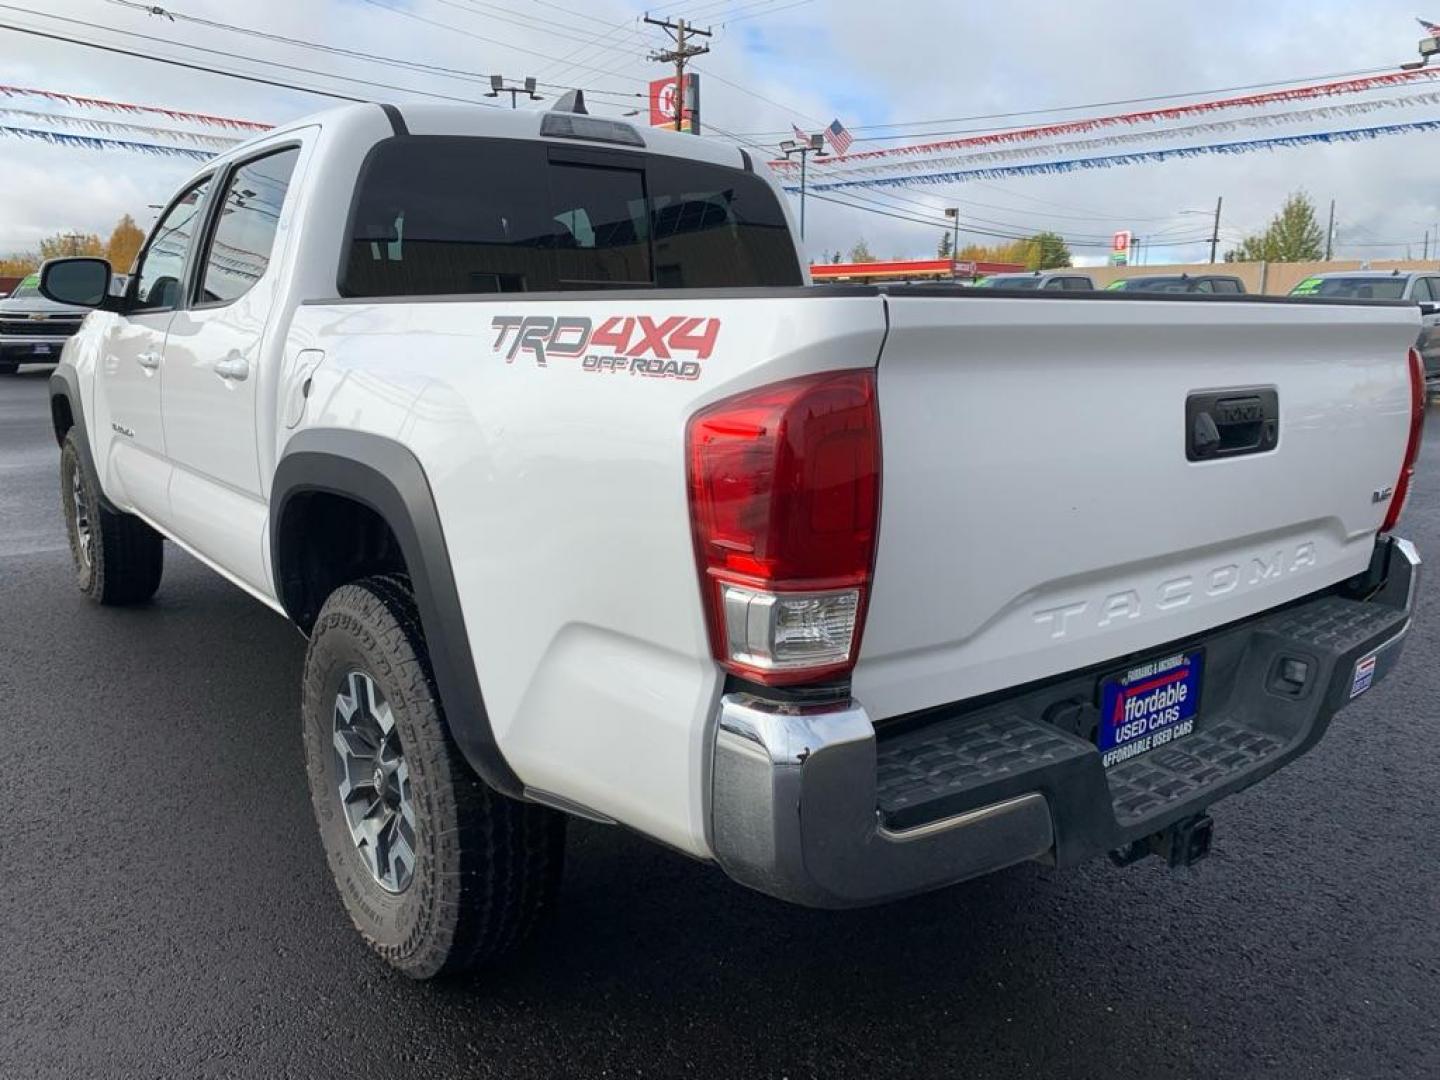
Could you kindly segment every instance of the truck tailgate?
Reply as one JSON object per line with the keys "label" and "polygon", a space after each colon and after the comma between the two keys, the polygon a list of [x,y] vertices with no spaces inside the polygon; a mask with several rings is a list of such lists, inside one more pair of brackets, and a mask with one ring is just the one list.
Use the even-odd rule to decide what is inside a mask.
{"label": "truck tailgate", "polygon": [[[876,720],[979,695],[1163,646],[1311,593],[1365,570],[1404,456],[1411,407],[1407,354],[1419,330],[1414,307],[1298,303],[955,296],[887,296],[890,328],[877,369],[884,456],[880,530],[872,598],[853,686]],[[1232,391],[1245,402],[1273,390],[1279,416],[1272,448],[1230,457],[1190,460],[1187,397]]]}

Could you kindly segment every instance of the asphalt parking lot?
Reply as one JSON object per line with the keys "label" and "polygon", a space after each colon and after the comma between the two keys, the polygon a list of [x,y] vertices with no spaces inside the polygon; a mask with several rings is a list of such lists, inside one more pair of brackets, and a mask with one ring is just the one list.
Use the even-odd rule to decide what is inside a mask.
{"label": "asphalt parking lot", "polygon": [[[372,958],[346,923],[313,831],[300,754],[297,706],[302,639],[278,617],[170,546],[164,585],[147,608],[102,611],[75,592],[61,522],[44,368],[0,380],[0,1036],[0,1077],[633,1077],[1432,1077],[1440,1074],[1439,670],[1440,604],[1427,597],[1399,670],[1341,717],[1314,754],[1216,809],[1216,851],[1196,870],[1172,873],[1153,861],[1121,871],[1099,862],[1065,873],[1030,866],[895,906],[843,914],[796,910],[730,885],[721,874],[618,829],[575,824],[560,909],[535,948],[505,969],[462,983],[414,985]],[[1417,489],[1403,529],[1429,558],[1440,556],[1440,412],[1432,416]]]}

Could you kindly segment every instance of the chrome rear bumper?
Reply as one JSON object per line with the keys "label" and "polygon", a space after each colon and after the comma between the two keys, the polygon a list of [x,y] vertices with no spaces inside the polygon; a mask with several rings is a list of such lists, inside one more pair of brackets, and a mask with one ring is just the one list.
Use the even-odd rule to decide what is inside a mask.
{"label": "chrome rear bumper", "polygon": [[[1265,776],[1315,745],[1338,710],[1392,670],[1409,627],[1421,562],[1412,544],[1394,537],[1377,548],[1378,581],[1364,601],[1325,596],[1217,633],[1203,644],[1234,660],[1234,683],[1193,741],[1177,741],[1180,758],[1157,751],[1134,767],[1102,768],[1095,745],[1040,719],[1048,695],[1093,693],[1095,674],[1081,672],[1053,687],[1027,691],[1011,701],[947,718],[885,745],[883,764],[874,726],[859,702],[804,707],[733,692],[720,699],[711,776],[711,841],[716,860],[735,881],[782,899],[817,907],[862,906],[938,888],[1037,858],[1069,865],[1167,827]],[[894,776],[897,748],[919,742],[909,773],[953,787],[933,798],[934,816],[887,827],[879,776]],[[1279,698],[1265,681],[1278,657],[1304,657],[1315,680],[1293,697]],[[953,752],[962,765],[954,769],[938,755]],[[1374,672],[1359,690],[1364,669]]]}

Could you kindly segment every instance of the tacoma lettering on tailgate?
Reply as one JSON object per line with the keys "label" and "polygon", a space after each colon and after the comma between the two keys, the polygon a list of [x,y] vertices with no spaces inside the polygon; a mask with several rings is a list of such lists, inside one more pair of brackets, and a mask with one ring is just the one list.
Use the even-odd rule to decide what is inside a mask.
{"label": "tacoma lettering on tailgate", "polygon": [[1236,590],[1259,587],[1316,566],[1315,544],[1307,540],[1290,549],[1283,548],[1255,555],[1245,560],[1227,563],[1199,574],[1184,574],[1165,580],[1151,590],[1124,589],[1109,593],[1097,601],[1082,599],[1034,611],[1033,620],[1054,639],[1062,639],[1079,626],[1102,630],[1150,612],[1165,612],[1228,594]]}
{"label": "tacoma lettering on tailgate", "polygon": [[590,318],[582,316],[508,316],[494,316],[491,328],[497,331],[492,351],[504,354],[507,363],[513,363],[520,354],[531,356],[539,367],[548,367],[551,359],[579,360],[582,371],[689,380],[699,379],[702,361],[711,357],[720,329],[720,319],[711,317],[675,316],[657,318],[641,315],[608,317],[596,328]]}

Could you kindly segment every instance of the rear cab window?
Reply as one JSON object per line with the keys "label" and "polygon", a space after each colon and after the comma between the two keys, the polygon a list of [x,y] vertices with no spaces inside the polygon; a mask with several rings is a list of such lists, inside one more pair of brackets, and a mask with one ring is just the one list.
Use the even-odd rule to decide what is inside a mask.
{"label": "rear cab window", "polygon": [[339,291],[345,297],[476,294],[626,288],[700,288],[802,285],[804,280],[782,207],[768,184],[745,170],[659,155],[555,146],[541,142],[457,136],[407,136],[384,141],[372,151],[359,180],[340,269]]}

